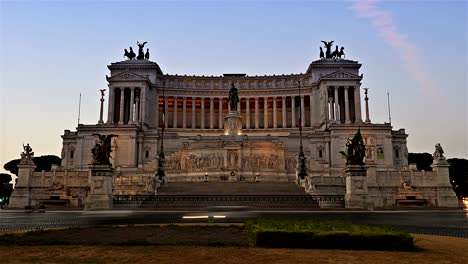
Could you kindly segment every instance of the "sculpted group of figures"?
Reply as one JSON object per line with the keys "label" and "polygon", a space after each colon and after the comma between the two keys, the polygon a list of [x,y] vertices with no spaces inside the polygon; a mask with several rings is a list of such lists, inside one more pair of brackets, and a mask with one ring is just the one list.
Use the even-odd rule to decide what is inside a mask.
{"label": "sculpted group of figures", "polygon": [[217,168],[223,168],[224,157],[220,154],[212,153],[210,154],[194,155],[192,154],[184,158],[179,155],[174,155],[167,159],[167,169],[171,171],[179,171],[183,169],[186,170],[198,169]]}
{"label": "sculpted group of figures", "polygon": [[[171,171],[190,170],[220,169],[224,167],[224,156],[220,153],[213,153],[209,154],[194,155],[192,154],[184,158],[179,155],[174,155],[167,159],[167,169]],[[284,166],[279,155],[274,154],[270,155],[262,154],[252,154],[249,156],[242,157],[242,169],[262,169],[281,170]],[[288,162],[284,162],[289,167],[294,168],[293,160],[292,159]],[[231,164],[230,159],[228,159],[228,167],[236,167],[235,164]],[[236,164],[237,157],[233,159]]]}
{"label": "sculpted group of figures", "polygon": [[320,58],[338,58],[345,57],[344,49],[343,45],[339,51],[338,45],[336,45],[335,51],[331,51],[334,41],[327,42],[325,41],[320,41],[323,42],[326,49],[325,55],[321,46],[320,49]]}
{"label": "sculpted group of figures", "polygon": [[93,157],[92,165],[111,165],[110,159],[112,150],[111,149],[111,140],[113,137],[117,137],[117,135],[110,134],[110,135],[93,134],[93,136],[97,136],[98,138],[95,143],[95,146],[91,150]]}
{"label": "sculpted group of figures", "polygon": [[141,45],[137,40],[137,45],[139,48],[138,55],[137,57],[132,47],[129,47],[130,51],[129,51],[126,49],[124,49],[124,57],[126,57],[130,60],[134,60],[136,56],[136,59],[139,60],[149,60],[150,56],[149,50],[148,47],[146,53],[143,52],[144,47],[147,42],[143,42]]}
{"label": "sculpted group of figures", "polygon": [[260,169],[258,168],[267,169],[281,169],[282,165],[282,162],[280,162],[280,158],[279,156],[274,154],[270,155],[256,154],[252,154],[251,156],[245,157],[242,158],[242,164],[244,169]]}

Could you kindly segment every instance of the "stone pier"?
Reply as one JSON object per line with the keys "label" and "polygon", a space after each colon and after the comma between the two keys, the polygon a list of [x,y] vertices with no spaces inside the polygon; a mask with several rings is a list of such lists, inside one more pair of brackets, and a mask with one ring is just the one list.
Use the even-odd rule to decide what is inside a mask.
{"label": "stone pier", "polygon": [[113,176],[112,168],[108,165],[90,165],[89,169],[91,173],[90,187],[90,191],[87,197],[85,205],[85,210],[97,210],[112,209],[113,205],[112,186],[112,174]]}
{"label": "stone pier", "polygon": [[364,165],[348,165],[344,170],[346,177],[346,185],[345,206],[346,208],[355,209],[369,209],[369,205],[371,201],[369,200],[367,180],[367,167]]}

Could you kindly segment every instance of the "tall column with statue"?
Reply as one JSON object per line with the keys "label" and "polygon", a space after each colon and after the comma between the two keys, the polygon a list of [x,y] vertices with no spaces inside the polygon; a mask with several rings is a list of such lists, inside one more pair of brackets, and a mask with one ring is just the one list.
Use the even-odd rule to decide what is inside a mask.
{"label": "tall column with statue", "polygon": [[455,208],[458,207],[458,200],[450,182],[449,174],[449,170],[450,164],[446,160],[445,156],[443,155],[444,151],[440,143],[435,145],[435,151],[433,155],[433,160],[432,169],[437,173],[437,179],[435,184],[437,189],[436,194],[437,203],[436,206],[441,207]]}
{"label": "tall column with statue", "polygon": [[10,199],[9,208],[23,208],[26,206],[34,206],[36,205],[31,193],[32,181],[32,175],[36,166],[33,161],[34,153],[28,143],[25,147],[23,144],[23,150],[20,161],[18,165],[18,181],[12,194]]}
{"label": "tall column with statue", "polygon": [[111,209],[113,206],[112,181],[113,171],[110,159],[112,150],[111,139],[117,136],[112,134],[108,135],[94,134],[92,135],[98,136],[98,140],[92,150],[93,160],[89,167],[91,174],[91,178],[88,195],[85,204],[85,210],[96,210]]}

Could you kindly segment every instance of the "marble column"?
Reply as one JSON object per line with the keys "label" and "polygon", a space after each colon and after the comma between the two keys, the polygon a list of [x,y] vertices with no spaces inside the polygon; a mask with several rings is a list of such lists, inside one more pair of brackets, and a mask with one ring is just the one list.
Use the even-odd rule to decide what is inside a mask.
{"label": "marble column", "polygon": [[345,105],[345,123],[347,124],[351,123],[350,119],[349,106],[348,91],[348,87],[346,85],[344,88]]}
{"label": "marble column", "polygon": [[186,129],[186,102],[187,98],[185,95],[183,98],[183,102],[182,117],[182,128]]}
{"label": "marble column", "polygon": [[129,106],[130,110],[129,117],[129,124],[133,124],[134,122],[134,88],[131,88],[131,93]]}
{"label": "marble column", "polygon": [[118,124],[120,125],[124,124],[124,94],[124,88],[120,88],[120,104],[119,109],[120,107],[119,119]]}
{"label": "marble column", "polygon": [[305,122],[304,105],[304,95],[302,95],[300,96],[301,112],[300,116],[301,120],[301,127],[304,127]]}
{"label": "marble column", "polygon": [[250,106],[249,102],[250,98],[246,98],[246,111],[245,118],[246,116],[245,121],[245,127],[246,129],[250,129]]}
{"label": "marble column", "polygon": [[277,97],[273,97],[273,128],[277,128],[277,101],[276,103]]}
{"label": "marble column", "polygon": [[282,128],[286,128],[287,127],[286,112],[286,97],[284,96],[282,96]]}
{"label": "marble column", "polygon": [[338,115],[340,115],[339,108],[338,91],[338,87],[334,87],[334,111],[335,113],[334,120],[338,121],[342,118]]}
{"label": "marble column", "polygon": [[237,104],[237,111],[240,115],[241,111],[241,105],[240,100]]}
{"label": "marble column", "polygon": [[333,103],[334,100],[333,97],[329,97],[329,104],[330,118],[331,120],[335,120],[335,113]]}
{"label": "marble column", "polygon": [[309,99],[310,105],[310,126],[313,127],[315,123],[315,112],[314,110],[315,106],[313,98],[313,92],[310,96],[309,94],[310,100]]}
{"label": "marble column", "polygon": [[192,105],[191,122],[191,128],[194,129],[196,128],[196,115],[195,117],[196,111],[196,97],[192,97]]}
{"label": "marble column", "polygon": [[145,88],[143,87],[141,87],[141,99],[140,97],[141,105],[141,122],[144,123],[145,123],[146,117],[146,97]]}
{"label": "marble column", "polygon": [[140,119],[141,116],[140,111],[140,98],[138,95],[136,98],[136,117],[137,123],[140,123],[141,120]]}
{"label": "marble column", "polygon": [[355,111],[355,122],[357,123],[361,123],[363,122],[362,118],[361,109],[360,92],[360,88],[358,87],[354,87],[354,93]]}
{"label": "marble column", "polygon": [[222,129],[223,127],[223,100],[222,102],[223,98],[221,96],[219,99],[219,111],[218,109],[219,114],[219,118],[218,123],[219,121],[218,128],[218,129]]}
{"label": "marble column", "polygon": [[267,129],[269,127],[268,118],[268,97],[264,97],[264,129]]}
{"label": "marble column", "polygon": [[176,128],[177,128],[177,114],[178,116],[177,103],[178,97],[174,96],[173,111],[173,126],[171,127]]}
{"label": "marble column", "polygon": [[201,129],[205,129],[205,107],[204,102],[205,98],[203,97],[201,97],[201,105],[200,122],[200,127]]}
{"label": "marble column", "polygon": [[113,124],[114,122],[114,115],[115,97],[115,88],[109,86],[109,94],[108,111],[108,117],[107,124]]}
{"label": "marble column", "polygon": [[295,112],[295,96],[291,96],[291,118],[292,118],[291,122],[291,126],[292,128],[296,127]]}
{"label": "marble column", "polygon": [[214,127],[214,98],[212,97],[210,97],[210,129],[213,129]]}
{"label": "marble column", "polygon": [[255,97],[255,129],[258,129],[259,127],[259,112],[258,101],[258,97]]}

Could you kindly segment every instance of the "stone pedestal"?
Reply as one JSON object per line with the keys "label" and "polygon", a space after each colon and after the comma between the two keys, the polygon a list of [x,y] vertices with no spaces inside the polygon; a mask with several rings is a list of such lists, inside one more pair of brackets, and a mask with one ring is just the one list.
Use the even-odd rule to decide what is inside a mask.
{"label": "stone pedestal", "polygon": [[225,135],[233,136],[237,136],[242,134],[242,117],[240,113],[236,111],[230,111],[228,115],[226,115],[225,120],[224,127]]}
{"label": "stone pedestal", "polygon": [[455,193],[452,188],[451,183],[450,185],[449,170],[450,164],[444,159],[435,159],[432,166],[433,170],[437,173],[437,180],[436,184],[437,188],[436,196],[437,202],[436,206],[441,207],[451,207],[455,208],[458,207],[458,200]]}
{"label": "stone pedestal", "polygon": [[346,185],[345,206],[346,208],[355,209],[369,209],[370,200],[369,199],[367,181],[367,167],[359,165],[348,165],[344,170],[346,177]]}
{"label": "stone pedestal", "polygon": [[112,177],[113,173],[112,168],[108,165],[90,165],[89,168],[91,172],[90,191],[86,199],[85,210],[100,210],[111,209],[113,206],[112,181]]}
{"label": "stone pedestal", "polygon": [[35,168],[36,167],[32,161],[33,160],[22,160],[18,165],[18,181],[12,194],[10,199],[9,208],[23,208],[27,205],[31,205],[31,178]]}

